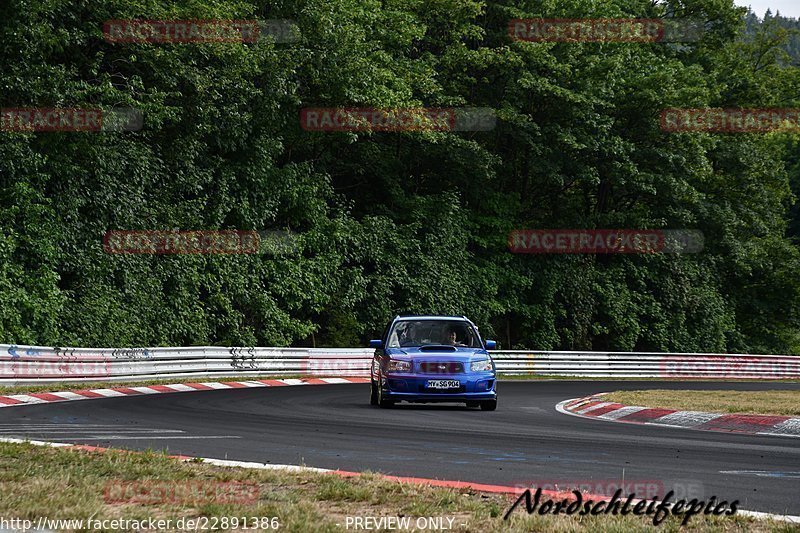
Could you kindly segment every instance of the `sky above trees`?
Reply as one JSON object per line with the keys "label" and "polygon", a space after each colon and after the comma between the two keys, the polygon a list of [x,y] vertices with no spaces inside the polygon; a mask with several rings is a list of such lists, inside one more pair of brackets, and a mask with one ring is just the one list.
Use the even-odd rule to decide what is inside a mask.
{"label": "sky above trees", "polygon": [[753,12],[762,19],[768,8],[774,15],[778,12],[785,17],[800,18],[800,1],[796,0],[735,0],[736,5],[744,7],[750,6]]}

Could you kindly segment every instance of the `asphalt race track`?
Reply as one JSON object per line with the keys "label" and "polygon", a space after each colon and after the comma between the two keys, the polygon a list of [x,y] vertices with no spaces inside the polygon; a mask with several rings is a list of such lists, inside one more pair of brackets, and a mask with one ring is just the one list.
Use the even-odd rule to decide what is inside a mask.
{"label": "asphalt race track", "polygon": [[152,448],[187,455],[280,464],[296,464],[353,471],[371,470],[396,475],[468,481],[502,485],[532,485],[562,481],[650,483],[699,497],[741,501],[739,508],[800,516],[800,439],[706,432],[582,419],[558,413],[553,406],[563,400],[616,389],[671,388],[757,390],[776,389],[800,390],[800,383],[706,383],[535,381],[499,383],[499,409],[492,413],[458,406],[401,404],[389,411],[368,406],[369,385],[326,385],[227,390],[102,399],[0,409],[0,436],[140,449]]}

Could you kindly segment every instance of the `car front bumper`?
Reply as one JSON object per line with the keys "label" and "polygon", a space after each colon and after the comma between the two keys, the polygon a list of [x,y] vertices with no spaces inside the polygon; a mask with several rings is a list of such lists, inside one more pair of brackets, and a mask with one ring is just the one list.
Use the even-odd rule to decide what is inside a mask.
{"label": "car front bumper", "polygon": [[[477,373],[452,375],[390,374],[381,378],[381,385],[383,395],[387,398],[395,400],[433,402],[449,402],[495,400],[497,396],[496,389],[496,376],[491,373]],[[458,381],[461,386],[457,389],[432,389],[427,386],[429,380],[451,380]]]}

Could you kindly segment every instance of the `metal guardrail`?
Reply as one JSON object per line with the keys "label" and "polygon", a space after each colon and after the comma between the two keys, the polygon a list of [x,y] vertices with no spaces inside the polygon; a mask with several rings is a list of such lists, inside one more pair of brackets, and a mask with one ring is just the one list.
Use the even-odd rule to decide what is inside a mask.
{"label": "metal guardrail", "polygon": [[[144,380],[148,379],[262,375],[345,376],[367,376],[373,350],[364,348],[337,349],[234,347],[117,348],[69,348],[11,345],[0,345],[0,385],[61,382]],[[723,354],[605,352],[491,351],[500,375],[541,375],[587,377],[629,377],[675,379],[719,378],[754,379],[800,379],[800,357],[767,355]]]}
{"label": "metal guardrail", "polygon": [[630,377],[672,379],[724,378],[729,379],[800,379],[800,357],[767,355],[682,353],[632,352],[551,352],[499,351],[491,353],[499,372],[508,375],[519,374],[588,377]]}

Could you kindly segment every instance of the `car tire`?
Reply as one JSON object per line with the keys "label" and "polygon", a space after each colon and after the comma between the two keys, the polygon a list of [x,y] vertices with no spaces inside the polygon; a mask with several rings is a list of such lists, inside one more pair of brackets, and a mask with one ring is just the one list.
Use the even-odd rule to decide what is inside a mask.
{"label": "car tire", "polygon": [[466,407],[469,408],[475,408],[480,406],[480,402],[478,401],[467,401],[466,403]]}
{"label": "car tire", "polygon": [[378,395],[375,381],[371,379],[370,400],[370,405],[375,406],[379,405],[378,404]]}
{"label": "car tire", "polygon": [[497,400],[489,400],[485,401],[480,401],[480,406],[481,410],[486,411],[492,411],[496,410],[497,406]]}
{"label": "car tire", "polygon": [[379,385],[377,388],[377,405],[381,408],[389,408],[393,407],[395,402],[392,400],[385,398],[382,390]]}

